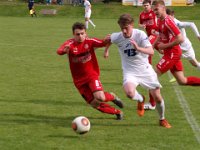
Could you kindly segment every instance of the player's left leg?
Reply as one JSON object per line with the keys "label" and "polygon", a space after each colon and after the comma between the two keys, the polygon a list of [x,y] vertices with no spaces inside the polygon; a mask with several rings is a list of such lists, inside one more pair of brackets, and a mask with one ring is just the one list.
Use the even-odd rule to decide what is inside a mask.
{"label": "player's left leg", "polygon": [[191,76],[185,77],[183,71],[176,71],[172,72],[172,73],[176,79],[180,86],[181,85],[185,85],[196,86],[200,86],[200,78],[199,77]]}
{"label": "player's left leg", "polygon": [[197,61],[196,58],[188,61],[190,62],[190,63],[199,70],[200,70],[200,62]]}
{"label": "player's left leg", "polygon": [[183,51],[182,57],[188,60],[192,65],[193,66],[197,68],[199,71],[200,69],[200,64],[197,60],[195,54],[195,52],[192,46],[191,46],[189,50],[185,51]]}
{"label": "player's left leg", "polygon": [[162,126],[166,128],[171,128],[171,126],[165,118],[165,106],[164,101],[160,93],[160,88],[155,88],[157,89],[151,89],[150,91],[152,95],[156,102],[156,106],[159,116],[159,120],[160,126]]}
{"label": "player's left leg", "polygon": [[96,26],[91,19],[88,20],[89,22],[94,28],[94,30]]}

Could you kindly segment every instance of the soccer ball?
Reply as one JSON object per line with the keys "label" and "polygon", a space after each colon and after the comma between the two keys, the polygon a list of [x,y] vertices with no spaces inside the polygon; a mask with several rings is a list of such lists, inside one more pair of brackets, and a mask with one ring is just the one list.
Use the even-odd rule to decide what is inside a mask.
{"label": "soccer ball", "polygon": [[75,132],[79,134],[83,134],[87,133],[90,129],[90,123],[89,119],[83,116],[78,116],[80,117],[76,117],[72,122],[72,128]]}

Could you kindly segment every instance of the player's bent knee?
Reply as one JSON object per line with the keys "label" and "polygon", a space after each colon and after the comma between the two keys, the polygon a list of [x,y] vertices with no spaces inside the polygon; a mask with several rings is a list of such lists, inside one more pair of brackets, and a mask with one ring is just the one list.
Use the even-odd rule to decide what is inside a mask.
{"label": "player's bent knee", "polygon": [[97,108],[100,104],[100,102],[95,99],[91,101],[90,104],[93,108]]}
{"label": "player's bent knee", "polygon": [[134,97],[134,93],[130,91],[131,92],[126,92],[126,96],[129,98],[133,98]]}

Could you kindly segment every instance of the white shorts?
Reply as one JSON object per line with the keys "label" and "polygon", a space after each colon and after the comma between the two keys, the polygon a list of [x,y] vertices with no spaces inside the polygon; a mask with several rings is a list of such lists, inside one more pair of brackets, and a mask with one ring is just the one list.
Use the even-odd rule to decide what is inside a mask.
{"label": "white shorts", "polygon": [[87,11],[85,14],[85,18],[90,18],[91,16],[91,11]]}
{"label": "white shorts", "polygon": [[191,60],[195,59],[195,53],[193,48],[191,47],[190,49],[186,51],[182,50],[183,54],[182,52],[182,57],[186,59]]}
{"label": "white shorts", "polygon": [[133,84],[137,87],[139,85],[146,89],[149,89],[147,90],[152,89],[160,88],[162,87],[158,80],[158,79],[157,75],[153,69],[151,70],[150,70],[148,74],[146,72],[145,74],[141,76],[142,75],[138,76],[136,75],[131,73],[127,73],[123,75],[123,85],[124,85],[128,82],[134,83]]}

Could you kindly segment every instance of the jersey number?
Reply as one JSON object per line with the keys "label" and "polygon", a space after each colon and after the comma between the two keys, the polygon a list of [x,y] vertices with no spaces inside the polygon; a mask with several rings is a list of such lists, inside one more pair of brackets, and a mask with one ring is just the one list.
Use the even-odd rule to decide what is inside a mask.
{"label": "jersey number", "polygon": [[130,56],[135,56],[137,54],[135,49],[128,49],[123,51],[125,52],[123,53],[127,54],[128,58]]}

